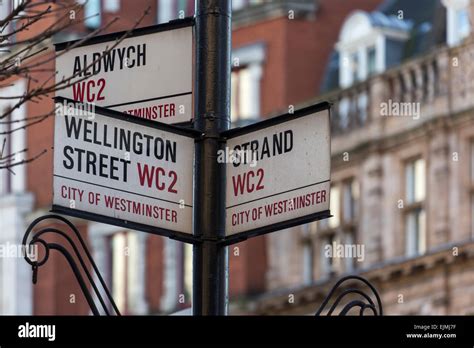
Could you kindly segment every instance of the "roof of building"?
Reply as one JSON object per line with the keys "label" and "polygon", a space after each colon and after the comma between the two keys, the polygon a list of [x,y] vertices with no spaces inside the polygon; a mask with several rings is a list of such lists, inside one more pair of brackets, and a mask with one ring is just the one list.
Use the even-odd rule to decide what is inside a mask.
{"label": "roof of building", "polygon": [[[446,11],[440,0],[384,0],[374,12],[366,13],[373,27],[383,28],[406,32],[409,36],[408,40],[403,45],[400,63],[406,60],[426,53],[438,46],[446,43]],[[338,88],[339,84],[339,54],[335,48],[328,62],[321,89],[324,92]]]}
{"label": "roof of building", "polygon": [[390,29],[406,31],[410,31],[412,27],[413,23],[411,20],[401,20],[396,16],[392,14],[390,15],[381,12],[375,11],[368,14],[368,16],[373,27],[381,27]]}

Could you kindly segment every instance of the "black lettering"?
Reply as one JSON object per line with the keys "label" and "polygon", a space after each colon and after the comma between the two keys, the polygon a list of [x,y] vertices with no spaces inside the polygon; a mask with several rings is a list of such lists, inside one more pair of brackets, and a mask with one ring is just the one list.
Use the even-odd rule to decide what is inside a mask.
{"label": "black lettering", "polygon": [[73,75],[76,75],[77,73],[81,73],[77,75],[77,76],[81,77],[82,75],[81,69],[82,71],[81,65],[80,58],[81,57],[77,56],[74,58],[74,62]]}
{"label": "black lettering", "polygon": [[105,163],[106,160],[108,156],[104,154],[100,154],[99,157],[99,175],[102,177],[107,178],[107,175],[105,171],[107,170],[107,163]]}
{"label": "black lettering", "polygon": [[119,160],[117,157],[111,157],[110,162],[110,179],[115,180],[119,180],[119,177],[114,175],[114,172],[118,170],[118,166],[116,166],[113,164]]}
{"label": "black lettering", "polygon": [[114,49],[103,57],[104,63],[104,72],[114,71],[115,53],[115,49]]}
{"label": "black lettering", "polygon": [[[142,44],[140,47],[140,45],[136,48],[138,48],[137,59],[137,66],[146,65],[146,44]],[[140,49],[142,46],[143,50]]]}
{"label": "black lettering", "polygon": [[90,129],[90,125],[92,125],[92,121],[88,120],[85,120],[84,123],[84,129],[83,140],[86,142],[92,143],[92,142],[91,138],[88,138],[88,135],[92,134],[92,129]]}
{"label": "black lettering", "polygon": [[154,147],[155,153],[155,157],[160,160],[163,159],[165,151],[164,150],[164,144],[163,139],[159,138],[156,138],[155,141]]}
{"label": "black lettering", "polygon": [[128,160],[120,159],[119,161],[123,163],[123,170],[124,182],[127,182],[127,180],[128,166],[131,162]]}
{"label": "black lettering", "polygon": [[[257,154],[258,148],[259,147],[258,140],[254,140],[250,142],[250,149],[253,156],[253,154]],[[246,152],[244,153],[245,159],[244,163],[247,164],[251,162],[252,158],[252,156],[250,158],[246,158],[248,157],[248,153]]]}
{"label": "black lettering", "polygon": [[119,58],[120,64],[120,69],[123,69],[124,60],[125,56],[125,46],[124,48],[118,49],[117,50]]}
{"label": "black lettering", "polygon": [[285,153],[289,152],[292,150],[293,146],[293,134],[292,130],[288,130],[284,132],[285,144],[285,150],[284,148]]}
{"label": "black lettering", "polygon": [[261,158],[265,157],[263,156],[270,157],[270,152],[269,148],[268,139],[266,136],[263,141],[261,157]]}
{"label": "black lettering", "polygon": [[124,150],[128,152],[130,151],[130,139],[131,131],[129,130],[120,129],[120,150]]}
{"label": "black lettering", "polygon": [[100,56],[101,58],[101,53],[96,53],[98,52],[94,53],[93,54],[92,58],[94,63],[93,66],[93,73],[94,75],[99,73],[101,70],[101,61]]}
{"label": "black lettering", "polygon": [[64,158],[65,156],[68,161],[69,159],[69,164],[67,164],[66,160],[63,160],[63,166],[67,169],[72,169],[74,165],[74,163],[72,159],[69,155],[68,152],[73,152],[73,148],[70,146],[65,146],[63,150]]}
{"label": "black lettering", "polygon": [[108,127],[105,123],[103,130],[104,130],[103,135],[103,145],[107,147],[111,147],[113,146],[109,143],[107,143],[107,137],[108,131],[107,133]]}
{"label": "black lettering", "polygon": [[277,134],[274,134],[273,137],[273,155],[282,154],[283,145],[282,142],[282,134],[281,132]]}
{"label": "black lettering", "polygon": [[135,59],[131,59],[130,57],[130,53],[132,50],[134,54],[135,52],[135,47],[133,46],[131,46],[127,48],[127,64],[126,64],[128,68],[133,68],[135,64]]}
{"label": "black lettering", "polygon": [[[142,136],[140,133],[136,132],[134,132],[133,137],[133,151],[137,154],[142,154],[143,150],[143,146],[142,141],[141,143]],[[139,139],[140,141],[138,141],[138,137]]]}
{"label": "black lettering", "polygon": [[74,149],[78,154],[77,159],[78,157],[78,171],[81,172],[82,170],[82,154],[86,153],[85,152],[85,150],[77,148],[74,148]]}
{"label": "black lettering", "polygon": [[171,160],[174,163],[176,163],[176,142],[172,142],[168,140],[166,142],[166,160],[169,161]]}
{"label": "black lettering", "polygon": [[[96,175],[96,159],[97,161],[96,155],[94,152],[88,151],[87,154],[86,169],[86,173]],[[93,169],[90,169],[91,168]]]}
{"label": "black lettering", "polygon": [[75,117],[70,117],[66,115],[65,114],[66,132],[67,135],[70,139],[71,137],[72,132],[74,132],[74,138],[77,140],[79,138],[79,134],[81,129],[82,121],[82,119],[78,119],[78,122]]}

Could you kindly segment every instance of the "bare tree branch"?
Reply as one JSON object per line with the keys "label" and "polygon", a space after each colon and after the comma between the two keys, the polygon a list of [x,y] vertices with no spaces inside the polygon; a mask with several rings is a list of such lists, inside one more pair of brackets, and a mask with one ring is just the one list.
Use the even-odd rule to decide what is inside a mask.
{"label": "bare tree branch", "polygon": [[[2,150],[0,154],[0,169],[7,169],[34,161],[44,155],[48,150],[42,151],[32,157],[14,161],[18,156],[23,157],[29,149],[24,149],[15,153],[6,153],[7,142],[11,134],[38,124],[55,115],[54,109],[44,114],[30,115],[22,118],[12,117],[14,112],[27,103],[38,103],[46,98],[50,98],[57,92],[88,79],[92,76],[86,73],[98,62],[103,59],[138,27],[143,20],[151,11],[149,6],[134,24],[101,53],[98,57],[78,71],[69,76],[62,76],[56,79],[57,71],[50,65],[60,56],[85,43],[92,38],[104,32],[120,19],[116,16],[102,26],[90,32],[58,52],[53,51],[52,44],[56,36],[94,16],[84,17],[84,4],[79,4],[75,1],[37,0],[23,0],[0,22],[0,90],[14,86],[14,80],[21,79],[26,81],[24,93],[20,94],[13,93],[0,95],[0,104],[10,100],[8,109],[0,109],[0,136],[4,136]],[[76,20],[75,13],[82,17]],[[16,41],[17,36],[22,39]],[[16,26],[11,25],[16,22]]]}

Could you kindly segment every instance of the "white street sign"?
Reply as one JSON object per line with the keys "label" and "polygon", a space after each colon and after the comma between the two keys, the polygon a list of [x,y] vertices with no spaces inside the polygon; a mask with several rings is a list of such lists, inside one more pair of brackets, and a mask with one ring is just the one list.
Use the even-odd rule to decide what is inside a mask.
{"label": "white street sign", "polygon": [[227,157],[235,163],[226,163],[227,182],[226,195],[226,237],[245,232],[259,234],[296,225],[329,216],[330,164],[330,127],[329,104],[324,103],[286,115],[264,121],[244,128],[228,131],[225,135],[227,139]]}
{"label": "white street sign", "polygon": [[56,97],[56,106],[54,145],[54,187],[53,210],[89,219],[165,235],[177,233],[192,234],[194,132],[169,125],[138,119],[107,109],[96,107],[92,110],[85,110],[82,106],[87,105]]}
{"label": "white street sign", "polygon": [[[129,114],[136,117],[170,124],[190,121],[192,117],[193,47],[193,21],[183,20],[151,27],[137,29],[97,62],[89,69],[72,80],[74,83],[71,87],[58,91],[57,95],[79,101],[87,102]],[[115,33],[93,38],[77,48],[67,50],[67,43],[57,44],[56,49],[60,55],[56,61],[56,82],[66,79],[83,70],[97,59],[121,37],[123,33]],[[87,79],[83,78],[90,75]]]}

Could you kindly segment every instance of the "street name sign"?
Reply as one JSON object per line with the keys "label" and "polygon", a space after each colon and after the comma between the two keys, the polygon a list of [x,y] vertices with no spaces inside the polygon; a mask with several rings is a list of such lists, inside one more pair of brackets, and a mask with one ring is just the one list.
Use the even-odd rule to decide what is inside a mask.
{"label": "street name sign", "polygon": [[[94,37],[74,48],[67,48],[78,40],[56,44],[57,57],[56,62],[56,83],[73,76],[71,87],[58,91],[56,95],[83,102],[92,103],[137,117],[170,124],[189,122],[192,118],[193,62],[193,19],[191,18],[133,30],[119,45],[111,49],[115,42],[123,36],[124,32],[115,33]],[[90,68],[83,70],[95,62]]]}
{"label": "street name sign", "polygon": [[226,239],[233,243],[237,240],[329,217],[330,165],[330,104],[322,103],[288,114],[270,119],[248,126],[227,131],[221,135],[227,139],[226,150],[227,154],[226,169],[227,178],[226,189]]}
{"label": "street name sign", "polygon": [[126,114],[60,97],[55,97],[56,107],[54,138],[53,201],[53,211],[83,218],[172,237],[177,239],[188,240],[192,236],[194,141],[200,133],[193,130],[137,118]]}

